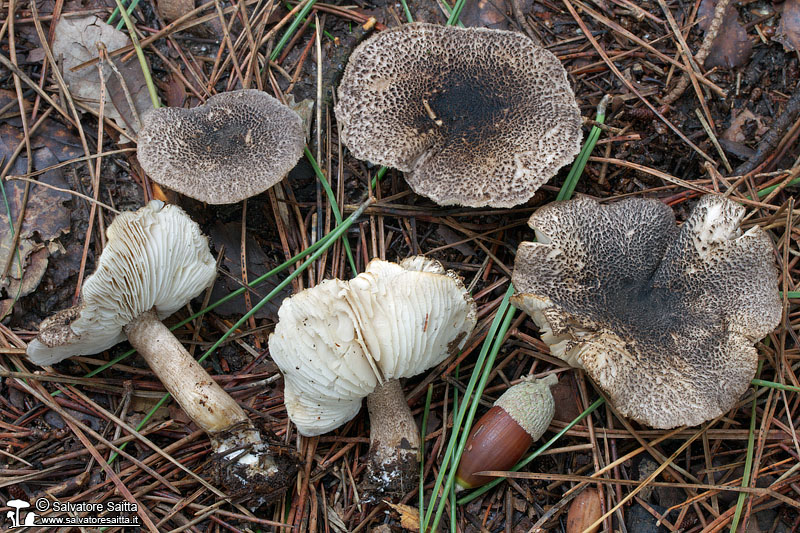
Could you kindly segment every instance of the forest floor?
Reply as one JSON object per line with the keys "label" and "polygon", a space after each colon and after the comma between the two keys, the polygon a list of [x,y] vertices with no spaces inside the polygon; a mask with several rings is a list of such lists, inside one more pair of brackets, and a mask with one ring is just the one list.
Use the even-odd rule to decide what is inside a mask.
{"label": "forest floor", "polygon": [[[600,490],[606,516],[601,532],[710,531],[784,532],[800,530],[800,342],[800,211],[795,204],[800,186],[800,1],[739,0],[716,9],[716,0],[471,0],[456,4],[462,25],[517,30],[540,42],[564,63],[584,120],[584,141],[596,127],[599,135],[574,192],[606,202],[633,197],[657,198],[672,208],[680,223],[703,193],[724,194],[748,209],[741,228],[761,226],[772,241],[784,306],[780,326],[756,344],[761,362],[756,380],[727,415],[695,427],[656,431],[619,416],[590,377],[551,355],[530,317],[507,308],[506,295],[519,243],[534,239],[525,222],[538,207],[555,200],[571,168],[566,166],[525,204],[509,209],[441,207],[411,191],[400,172],[390,168],[371,190],[378,167],[356,159],[339,143],[331,96],[351,51],[364,36],[413,20],[445,24],[452,6],[445,0],[363,0],[337,5],[316,1],[142,0],[130,13],[138,38],[131,46],[126,28],[109,0],[3,0],[0,11],[0,176],[6,208],[0,231],[2,276],[0,352],[0,500],[102,502],[136,499],[143,525],[161,531],[390,531],[419,528],[419,507],[430,510],[438,474],[449,480],[446,450],[454,438],[454,396],[460,403],[473,375],[486,378],[478,415],[520,377],[557,372],[556,413],[547,433],[530,451],[552,443],[521,471],[480,494],[458,493],[459,505],[446,498],[438,529],[454,531],[567,531],[567,513],[580,491]],[[392,261],[423,253],[462,275],[478,307],[478,326],[460,354],[403,383],[419,425],[425,418],[422,499],[417,486],[394,502],[366,503],[360,490],[369,443],[367,409],[335,432],[313,438],[300,438],[283,405],[283,380],[266,347],[282,299],[328,278],[355,275],[340,239],[300,273],[297,259],[265,279],[263,275],[327,236],[337,224],[317,170],[329,180],[344,218],[372,200],[345,234],[358,272],[375,256]],[[134,210],[156,196],[180,204],[210,237],[220,270],[213,292],[190,306],[194,313],[243,286],[248,290],[176,329],[177,337],[199,355],[219,342],[203,364],[300,467],[297,480],[277,503],[252,509],[245,493],[226,500],[209,488],[211,443],[174,402],[161,402],[165,389],[125,343],[98,355],[73,358],[44,371],[24,359],[25,348],[46,316],[77,303],[82,281],[93,271],[115,211]],[[281,184],[238,205],[210,206],[156,187],[136,162],[137,114],[153,104],[134,48],[143,50],[158,100],[169,107],[195,107],[216,93],[255,87],[307,110],[308,147],[319,168],[306,156]],[[99,32],[118,71],[99,75],[95,61]],[[609,95],[604,124],[594,122],[599,102]],[[480,353],[496,357],[491,368],[480,368]],[[190,316],[188,308],[169,319],[171,325]],[[491,325],[511,321],[499,334]],[[243,312],[259,307],[244,323]],[[111,450],[124,444],[124,457]],[[51,509],[44,516],[67,516]]]}

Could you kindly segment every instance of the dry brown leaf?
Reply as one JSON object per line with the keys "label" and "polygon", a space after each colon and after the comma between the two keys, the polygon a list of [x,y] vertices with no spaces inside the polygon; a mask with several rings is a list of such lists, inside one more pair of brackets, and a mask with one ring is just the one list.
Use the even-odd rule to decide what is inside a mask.
{"label": "dry brown leaf", "polygon": [[195,8],[195,4],[194,0],[159,0],[157,3],[157,8],[163,18],[168,22],[170,22],[184,15]]}
{"label": "dry brown leaf", "polygon": [[506,5],[504,0],[479,0],[466,3],[460,18],[465,26],[474,27],[484,27],[494,29],[509,29],[508,18],[505,13]]}
{"label": "dry brown leaf", "polygon": [[[738,12],[732,1],[726,9],[722,24],[705,61],[705,68],[717,68],[732,69],[742,66],[748,62],[752,52],[752,44],[748,37],[745,29],[739,22]],[[717,0],[703,0],[697,14],[700,28],[706,31],[712,20]]]}
{"label": "dry brown leaf", "polygon": [[402,528],[414,531],[420,531],[420,525],[419,512],[417,508],[403,504],[394,504],[386,502],[390,507],[400,515],[400,523]]}
{"label": "dry brown leaf", "polygon": [[[71,68],[99,56],[98,46],[102,44],[110,51],[127,46],[130,42],[129,38],[122,32],[103,22],[95,15],[90,16],[70,18],[62,17],[57,24],[52,48],[56,58],[63,57],[63,70],[65,80],[73,96],[83,100],[91,108],[99,111],[100,74],[96,66],[91,66],[75,71]],[[106,85],[106,104],[104,110],[105,116],[112,119],[121,127],[134,133],[138,130],[139,124],[129,106],[119,78],[107,64],[103,66],[103,75]],[[127,63],[115,62],[117,69],[124,80],[139,116],[153,107],[137,58],[132,58]]]}
{"label": "dry brown leaf", "polygon": [[777,42],[781,43],[787,52],[800,50],[800,0],[786,0],[783,5],[781,20],[773,38]]}
{"label": "dry brown leaf", "polygon": [[601,517],[603,513],[601,498],[599,491],[592,487],[588,487],[571,501],[568,513],[566,528],[566,533],[596,533],[599,529],[599,525],[589,529],[589,527]]}
{"label": "dry brown leaf", "polygon": [[744,143],[748,141],[754,140],[753,135],[748,135],[743,129],[746,124],[750,121],[755,121],[755,130],[752,132],[756,139],[768,131],[763,121],[761,116],[756,116],[752,111],[745,109],[737,114],[732,120],[730,126],[722,133],[722,138],[729,141],[740,143]]}
{"label": "dry brown leaf", "polygon": [[[212,299],[216,300],[242,287],[241,279],[242,275],[241,260],[241,223],[233,223],[223,224],[218,221],[211,230],[210,235],[217,251],[224,245],[224,258],[221,266],[231,275],[219,275],[212,291]],[[276,266],[265,254],[257,242],[248,231],[246,235],[247,269],[248,281],[251,282]],[[276,318],[278,308],[284,298],[290,295],[290,291],[284,290],[253,315],[257,318]],[[218,306],[215,311],[222,316],[240,315],[245,307],[244,297],[240,295]],[[268,280],[257,289],[260,296],[251,294],[251,299],[260,300],[263,295],[274,289],[277,283],[273,280]]]}
{"label": "dry brown leaf", "polygon": [[[44,187],[32,186],[30,192],[18,244],[14,247],[14,234],[11,225],[16,223],[23,201],[25,183],[20,180],[3,183],[10,213],[4,209],[0,229],[0,268],[4,268],[13,252],[18,251],[19,255],[12,260],[8,276],[0,281],[0,287],[5,291],[5,298],[12,302],[33,292],[39,284],[46,270],[50,253],[63,250],[55,239],[70,231],[70,212],[63,204],[70,199],[70,195]],[[0,159],[9,156],[17,139],[12,128],[6,123],[0,126]],[[58,162],[50,150],[45,147],[34,151],[34,168],[44,168]],[[52,170],[39,177],[40,181],[63,188],[67,187],[59,170]],[[27,170],[26,158],[19,157],[12,172],[21,174]],[[7,301],[2,308],[10,310],[11,304]]]}

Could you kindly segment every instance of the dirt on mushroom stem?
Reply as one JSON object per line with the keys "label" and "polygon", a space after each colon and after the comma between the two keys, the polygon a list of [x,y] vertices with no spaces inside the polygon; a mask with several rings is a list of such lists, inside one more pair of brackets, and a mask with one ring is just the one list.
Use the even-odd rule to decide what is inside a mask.
{"label": "dirt on mushroom stem", "polygon": [[377,500],[383,497],[397,497],[405,495],[418,483],[420,438],[419,431],[407,403],[399,380],[392,379],[376,387],[374,391],[367,396],[367,403],[370,421],[370,448],[365,481],[362,487],[367,498]]}
{"label": "dirt on mushroom stem", "polygon": [[217,384],[163,324],[153,310],[138,316],[125,327],[124,331],[133,347],[139,352],[168,391],[192,420],[209,435],[214,450],[213,469],[215,477],[234,497],[247,494],[251,506],[257,507],[280,497],[293,478],[297,470],[296,461],[285,455],[274,456],[271,447],[263,440],[263,436],[236,401]]}

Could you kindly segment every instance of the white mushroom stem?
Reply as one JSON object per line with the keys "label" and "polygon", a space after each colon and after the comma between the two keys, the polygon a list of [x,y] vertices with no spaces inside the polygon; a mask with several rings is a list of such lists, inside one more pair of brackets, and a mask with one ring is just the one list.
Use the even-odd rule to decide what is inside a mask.
{"label": "white mushroom stem", "polygon": [[[131,344],[141,355],[168,391],[190,418],[210,436],[213,448],[229,464],[224,467],[222,483],[229,488],[247,487],[247,483],[259,482],[263,483],[279,474],[279,467],[263,442],[260,433],[237,402],[216,383],[159,319],[155,312],[149,311],[139,315],[123,329]],[[231,475],[240,479],[230,479]]]}
{"label": "white mushroom stem", "polygon": [[393,486],[406,493],[416,483],[418,474],[418,454],[420,446],[420,438],[419,431],[406,401],[399,380],[393,379],[382,384],[366,397],[370,421],[370,461],[367,469],[370,483],[380,487]]}

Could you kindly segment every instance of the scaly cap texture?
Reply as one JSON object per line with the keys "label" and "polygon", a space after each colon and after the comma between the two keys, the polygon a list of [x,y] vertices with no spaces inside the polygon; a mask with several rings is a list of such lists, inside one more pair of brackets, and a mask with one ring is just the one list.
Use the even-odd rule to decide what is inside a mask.
{"label": "scaly cap texture", "polygon": [[342,140],[356,157],[403,170],[411,189],[443,205],[510,207],[527,201],[537,189],[579,153],[581,140],[581,116],[565,70],[557,58],[522,34],[506,31],[416,23],[384,31],[362,43],[351,55],[338,90],[339,99],[335,112]]}
{"label": "scaly cap texture", "polygon": [[250,89],[221,93],[209,98],[205,104],[191,109],[175,108],[161,108],[148,112],[143,118],[143,127],[139,133],[137,157],[142,167],[154,181],[187,196],[212,204],[224,204],[235,203],[263,192],[281,180],[296,164],[303,152],[305,140],[301,119],[298,114],[265,92]]}
{"label": "scaly cap texture", "polygon": [[523,382],[511,387],[498,398],[493,405],[500,407],[531,436],[533,441],[538,440],[547,429],[554,416],[555,403],[550,388],[558,382],[557,377],[553,374],[537,380],[525,378]]}
{"label": "scaly cap texture", "polygon": [[314,436],[328,432],[353,418],[360,409],[362,400],[380,383],[397,378],[413,376],[437,364],[463,345],[476,323],[475,304],[458,277],[435,261],[415,256],[398,264],[376,259],[370,262],[365,271],[350,281],[328,280],[284,300],[279,311],[279,321],[269,341],[271,356],[283,373],[285,382],[284,399],[289,416],[304,436]]}
{"label": "scaly cap texture", "polygon": [[522,244],[518,250],[512,280],[518,292],[511,301],[533,317],[552,353],[573,366],[583,367],[608,394],[619,413],[659,429],[698,424],[727,412],[744,392],[755,373],[758,358],[753,343],[774,329],[782,317],[771,241],[758,226],[743,233],[737,228],[746,210],[726,198],[709,195],[700,199],[685,223],[678,229],[671,209],[657,200],[630,199],[603,206],[588,198],[550,204],[535,212],[529,222],[539,242]]}
{"label": "scaly cap texture", "polygon": [[207,238],[202,234],[198,225],[179,207],[155,200],[134,212],[126,212],[117,216],[107,230],[108,242],[98,261],[97,269],[83,284],[80,305],[59,312],[41,322],[38,337],[28,344],[27,355],[35,363],[42,366],[54,364],[73,355],[88,355],[103,351],[126,339],[122,328],[139,315],[152,309],[163,319],[175,312],[212,283],[216,274],[215,262],[209,251]]}

